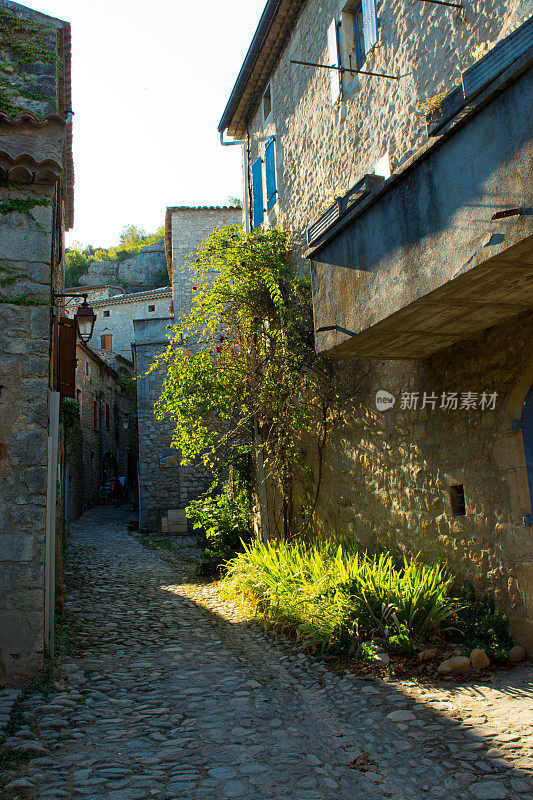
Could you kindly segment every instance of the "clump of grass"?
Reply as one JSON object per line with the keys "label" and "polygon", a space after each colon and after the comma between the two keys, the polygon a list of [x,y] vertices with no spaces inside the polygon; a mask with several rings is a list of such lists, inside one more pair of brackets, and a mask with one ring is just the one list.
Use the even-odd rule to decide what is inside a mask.
{"label": "clump of grass", "polygon": [[244,552],[227,563],[223,591],[227,597],[244,601],[252,606],[254,613],[268,625],[296,637],[301,647],[321,654],[353,649],[355,643],[364,639],[377,639],[397,652],[409,652],[415,639],[441,635],[450,628],[461,605],[448,595],[454,577],[447,575],[443,567],[424,565],[415,558],[405,560],[399,567],[390,555],[369,556],[341,546],[325,544],[319,546],[255,541],[244,546]]}

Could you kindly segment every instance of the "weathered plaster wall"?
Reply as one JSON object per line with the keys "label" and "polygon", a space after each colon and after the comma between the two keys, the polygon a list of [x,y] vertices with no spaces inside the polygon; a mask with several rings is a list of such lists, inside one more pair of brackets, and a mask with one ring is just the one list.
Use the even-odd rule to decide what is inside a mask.
{"label": "weathered plaster wall", "polygon": [[165,372],[164,367],[146,374],[158,355],[164,350],[168,343],[167,325],[174,321],[170,318],[155,320],[135,320],[135,363],[137,380],[137,393],[139,440],[140,525],[151,530],[161,530],[161,517],[170,509],[185,508],[190,500],[195,499],[209,487],[209,478],[203,469],[192,466],[184,467],[179,465],[180,453],[171,447],[173,424],[167,420],[156,420],[153,407],[161,394]]}
{"label": "weathered plaster wall", "polygon": [[[4,669],[11,681],[36,672],[42,664],[43,652],[44,585],[44,552],[46,509],[50,307],[50,235],[45,232],[51,230],[52,210],[50,206],[33,208],[33,218],[21,213],[0,214],[0,550],[0,677]],[[0,204],[11,198],[52,200],[52,187],[0,188]]]}

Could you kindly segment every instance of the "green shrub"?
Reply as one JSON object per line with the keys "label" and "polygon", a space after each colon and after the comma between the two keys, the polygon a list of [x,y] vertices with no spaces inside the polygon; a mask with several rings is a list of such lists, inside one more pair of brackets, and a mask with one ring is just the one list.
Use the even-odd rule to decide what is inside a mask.
{"label": "green shrub", "polygon": [[507,616],[495,607],[493,599],[489,597],[475,598],[472,587],[466,585],[461,592],[463,603],[456,616],[456,626],[459,632],[459,636],[454,636],[470,648],[483,648],[494,661],[507,661],[509,650],[512,646],[512,639],[509,633]]}
{"label": "green shrub", "polygon": [[413,647],[407,626],[401,623],[399,629],[396,629],[386,637],[385,645],[386,649],[393,653],[401,655],[406,655],[413,652]]}
{"label": "green shrub", "polygon": [[243,542],[249,541],[251,534],[251,523],[249,505],[243,496],[232,497],[228,486],[221,495],[215,496],[208,496],[190,503],[187,509],[187,515],[193,522],[193,527],[199,531],[199,539],[204,553],[198,569],[200,574],[208,576],[220,574],[221,566],[243,548]]}
{"label": "green shrub", "polygon": [[268,624],[296,637],[302,647],[319,653],[344,651],[352,647],[354,642],[364,638],[380,638],[398,651],[407,652],[413,636],[439,635],[450,626],[450,621],[457,612],[458,604],[446,594],[452,581],[440,566],[431,567],[421,564],[415,559],[405,559],[403,566],[397,567],[389,555],[369,556],[328,544],[318,546],[254,541],[243,549],[227,566],[224,588],[226,596],[234,598],[240,597],[253,604],[256,615],[262,617]]}

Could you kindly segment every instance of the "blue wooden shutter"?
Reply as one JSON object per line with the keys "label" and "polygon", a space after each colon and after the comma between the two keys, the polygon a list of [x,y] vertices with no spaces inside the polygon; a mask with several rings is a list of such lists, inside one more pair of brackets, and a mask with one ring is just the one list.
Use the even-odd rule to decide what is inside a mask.
{"label": "blue wooden shutter", "polygon": [[263,222],[264,214],[263,199],[262,176],[262,161],[259,157],[252,165],[252,187],[253,209],[253,227],[256,228]]}
{"label": "blue wooden shutter", "polygon": [[[338,35],[338,23],[334,18],[328,29],[328,45],[329,63],[331,66],[340,67]],[[341,93],[341,80],[342,73],[338,70],[331,69],[330,73],[332,104],[335,104]]]}
{"label": "blue wooden shutter", "polygon": [[364,37],[365,47],[365,53],[368,53],[371,48],[378,42],[378,32],[377,11],[376,0],[362,0]]}
{"label": "blue wooden shutter", "polygon": [[272,136],[266,144],[265,149],[265,163],[266,183],[267,205],[267,209],[271,209],[276,202],[277,189],[276,184],[275,151],[274,137]]}

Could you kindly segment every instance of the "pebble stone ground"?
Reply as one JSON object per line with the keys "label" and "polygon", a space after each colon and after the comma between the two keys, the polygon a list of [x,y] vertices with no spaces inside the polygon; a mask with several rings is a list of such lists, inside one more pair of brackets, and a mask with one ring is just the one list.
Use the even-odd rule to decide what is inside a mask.
{"label": "pebble stone ground", "polygon": [[100,507],[88,513],[72,527],[75,572],[69,572],[68,607],[79,623],[80,656],[65,658],[51,697],[32,695],[22,702],[23,725],[6,743],[37,756],[16,772],[0,774],[0,797],[45,800],[89,798],[93,800],[231,800],[384,800],[439,800],[533,800],[533,713],[530,673],[526,665],[482,685],[424,687],[412,681],[368,680],[329,672],[321,662],[297,653],[247,621],[234,605],[221,602],[214,587],[193,582],[194,546],[185,539],[177,541],[170,557],[162,550],[148,549],[126,532],[124,511]]}

